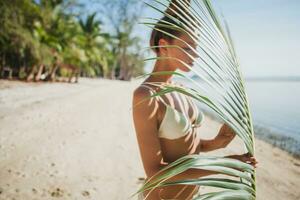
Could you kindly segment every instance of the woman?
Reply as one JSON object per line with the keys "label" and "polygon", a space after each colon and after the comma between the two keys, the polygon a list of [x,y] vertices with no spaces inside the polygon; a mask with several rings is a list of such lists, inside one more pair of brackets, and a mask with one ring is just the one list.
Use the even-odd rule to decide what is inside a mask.
{"label": "woman", "polygon": [[[141,156],[145,172],[147,176],[147,180],[164,167],[183,156],[190,154],[197,154],[226,147],[235,137],[235,133],[224,123],[217,136],[211,140],[200,140],[197,134],[197,129],[201,124],[202,115],[193,101],[185,95],[175,92],[169,93],[162,96],[144,100],[148,97],[161,89],[165,85],[176,83],[171,82],[172,75],[151,75],[134,91],[133,102],[133,115],[135,128]],[[180,70],[186,72],[190,69],[178,60],[180,60],[192,67],[194,60],[179,48],[162,47],[168,45],[175,45],[180,47],[195,58],[198,57],[183,41],[190,44],[193,48],[197,48],[195,42],[188,34],[160,25],[166,22],[176,23],[169,16],[164,16],[152,31],[150,42],[150,46],[162,46],[154,49],[157,56],[161,58],[169,58],[167,59],[158,59],[155,64],[153,72],[170,71]],[[147,191],[141,199],[147,196],[147,200],[170,199],[179,199],[181,200],[190,199],[198,192],[199,186],[181,186],[170,186],[153,190],[149,195]],[[190,169],[168,180],[169,181],[197,178],[208,175],[215,174],[215,172],[197,169]],[[234,155],[226,157],[234,158],[249,163],[255,167],[258,162],[247,154],[243,155]],[[175,39],[160,31],[156,31],[156,27],[179,38]],[[170,6],[166,13],[176,17],[175,13],[171,12],[175,7]]]}

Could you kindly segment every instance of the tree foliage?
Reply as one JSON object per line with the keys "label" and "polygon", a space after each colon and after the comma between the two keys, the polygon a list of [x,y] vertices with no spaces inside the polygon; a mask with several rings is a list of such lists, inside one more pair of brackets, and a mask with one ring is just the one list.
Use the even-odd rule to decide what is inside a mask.
{"label": "tree foliage", "polygon": [[114,78],[120,78],[116,75],[121,65],[128,71],[128,80],[133,75],[141,73],[143,66],[142,58],[139,54],[135,59],[133,53],[124,51],[121,58],[119,52],[123,45],[119,45],[126,43],[127,47],[136,45],[134,48],[138,48],[139,39],[127,37],[131,34],[131,29],[125,30],[117,36],[111,33],[105,33],[102,28],[104,25],[97,13],[77,14],[73,12],[76,10],[83,13],[84,7],[75,0],[24,0],[20,1],[16,0],[6,1],[0,1],[0,23],[1,27],[0,34],[0,77],[7,77],[6,71],[12,71],[12,76],[29,80],[55,80],[57,75],[62,75],[61,71],[64,69],[71,72],[76,71],[80,72],[80,76]]}

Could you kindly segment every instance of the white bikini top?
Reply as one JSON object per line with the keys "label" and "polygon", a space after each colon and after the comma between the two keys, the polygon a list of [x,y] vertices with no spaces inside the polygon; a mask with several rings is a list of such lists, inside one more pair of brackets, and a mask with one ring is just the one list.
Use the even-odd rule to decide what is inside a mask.
{"label": "white bikini top", "polygon": [[[165,103],[163,104],[166,105],[166,109],[165,114],[163,118],[159,127],[158,134],[159,138],[164,138],[172,140],[177,139],[191,133],[193,128],[201,126],[203,122],[204,118],[204,114],[200,110],[196,109],[197,115],[196,120],[192,123],[188,116],[185,114],[176,110],[176,109]],[[153,91],[154,89],[150,87],[145,85],[146,83],[141,84],[146,87],[151,89]]]}

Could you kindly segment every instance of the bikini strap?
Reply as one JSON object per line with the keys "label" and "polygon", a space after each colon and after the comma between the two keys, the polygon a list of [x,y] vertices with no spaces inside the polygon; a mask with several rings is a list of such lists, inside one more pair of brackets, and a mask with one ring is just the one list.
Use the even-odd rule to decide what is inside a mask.
{"label": "bikini strap", "polygon": [[[157,86],[161,88],[164,86],[160,84],[158,84],[146,82],[142,83],[141,86],[143,86],[151,90],[153,93],[157,93],[157,91],[148,85],[154,86]],[[156,96],[155,98],[159,99],[157,100],[163,103],[166,107],[167,110],[169,106],[170,108],[171,106],[166,103],[164,99],[160,96]],[[158,83],[157,81],[156,83]]]}
{"label": "bikini strap", "polygon": [[[145,82],[140,85],[143,87],[144,87],[148,88],[151,92],[155,94],[156,92],[157,94],[157,91],[148,85],[153,85],[153,84]],[[154,97],[157,98],[159,100],[163,101],[161,97],[159,96]]]}

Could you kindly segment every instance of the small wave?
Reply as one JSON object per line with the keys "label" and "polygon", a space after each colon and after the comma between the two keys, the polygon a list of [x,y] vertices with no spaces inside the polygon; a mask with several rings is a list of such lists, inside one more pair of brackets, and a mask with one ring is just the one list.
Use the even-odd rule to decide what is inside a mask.
{"label": "small wave", "polygon": [[289,136],[283,135],[278,132],[276,132],[267,127],[259,126],[260,125],[255,125],[254,128],[255,137],[256,137],[265,141],[288,152],[295,157],[300,158],[300,141],[296,140],[296,139]]}

